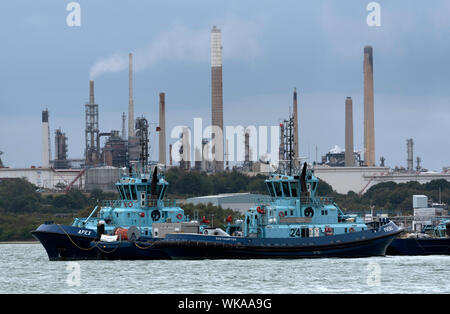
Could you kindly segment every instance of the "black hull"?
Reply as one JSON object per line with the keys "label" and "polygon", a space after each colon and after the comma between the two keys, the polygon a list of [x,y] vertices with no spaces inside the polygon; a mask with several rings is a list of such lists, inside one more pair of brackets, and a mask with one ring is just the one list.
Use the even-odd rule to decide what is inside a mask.
{"label": "black hull", "polygon": [[321,258],[328,257],[355,258],[377,256],[385,256],[387,248],[393,240],[402,230],[397,230],[390,233],[384,233],[380,232],[370,237],[367,236],[364,240],[354,240],[358,237],[357,233],[336,237],[340,241],[332,240],[324,244],[324,239],[314,238],[304,241],[299,245],[292,242],[281,243],[278,245],[268,245],[267,243],[270,239],[264,242],[260,242],[256,245],[248,245],[249,239],[236,239],[220,237],[195,235],[170,235],[170,237],[157,243],[156,246],[165,250],[172,259],[250,259],[273,258]]}
{"label": "black hull", "polygon": [[54,261],[63,260],[141,260],[170,259],[161,249],[153,248],[153,243],[145,242],[130,242],[126,241],[118,242],[99,242],[95,241],[95,232],[91,231],[91,236],[79,236],[80,229],[83,233],[85,229],[53,224],[49,225],[42,225],[36,230],[31,233],[44,247],[50,260]]}
{"label": "black hull", "polygon": [[450,238],[410,238],[404,239],[398,238],[393,240],[391,244],[387,249],[386,254],[389,255],[450,255]]}
{"label": "black hull", "polygon": [[33,236],[39,240],[45,248],[50,260],[143,260],[166,259],[246,259],[269,258],[308,258],[339,257],[348,258],[378,256],[384,256],[388,247],[392,241],[401,231],[394,225],[388,228],[393,231],[387,233],[382,231],[373,232],[368,231],[328,237],[301,239],[278,239],[277,243],[269,243],[270,239],[258,239],[208,236],[192,234],[173,234],[164,239],[147,239],[143,242],[118,241],[114,242],[101,242],[95,241],[96,233],[92,230],[52,224],[50,225],[42,225],[36,230],[32,232]]}
{"label": "black hull", "polygon": [[46,224],[41,226],[33,232],[32,230],[32,235],[38,240],[39,240],[44,247],[50,260],[72,260],[95,259],[96,253],[94,249],[91,249],[90,244],[95,238],[95,233],[91,236],[82,236],[78,235],[78,231],[83,229],[78,229],[76,232],[67,226],[63,226],[52,224],[48,225]]}

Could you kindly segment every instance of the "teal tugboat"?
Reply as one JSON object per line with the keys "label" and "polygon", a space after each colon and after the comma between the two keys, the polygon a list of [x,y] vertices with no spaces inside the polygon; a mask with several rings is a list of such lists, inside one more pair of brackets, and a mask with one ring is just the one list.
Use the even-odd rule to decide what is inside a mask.
{"label": "teal tugboat", "polygon": [[177,225],[180,231],[199,232],[203,229],[203,225],[189,222],[182,209],[178,207],[175,200],[165,199],[168,183],[164,178],[163,174],[159,174],[156,165],[152,173],[143,171],[139,172],[130,169],[128,174],[122,176],[116,185],[120,200],[103,201],[102,206],[97,206],[87,218],[75,218],[71,226],[50,223],[42,224],[32,233],[44,246],[50,260],[105,259],[155,259],[168,258],[163,251],[153,247],[154,242],[159,239],[158,230],[153,230],[153,225],[165,223]]}
{"label": "teal tugboat", "polygon": [[273,174],[265,181],[270,197],[266,200],[262,200],[253,207],[247,211],[243,220],[239,220],[234,224],[228,223],[227,232],[223,234],[212,234],[205,228],[205,234],[171,233],[154,245],[165,251],[167,255],[174,259],[223,259],[246,258],[300,258],[323,257],[357,257],[382,256],[386,254],[386,249],[395,237],[403,231],[398,226],[384,218],[380,218],[369,224],[364,223],[362,219],[355,215],[345,215],[331,198],[326,198],[317,196],[318,179],[314,176],[314,169],[308,169],[306,162],[300,175]]}
{"label": "teal tugboat", "polygon": [[166,199],[168,184],[163,175],[156,165],[152,168],[148,162],[148,133],[146,119],[144,123],[136,124],[140,138],[141,150],[139,162],[129,167],[127,173],[123,173],[115,185],[119,195],[118,200],[105,201],[94,209],[87,218],[75,218],[72,225],[62,225],[49,222],[41,225],[31,234],[40,241],[44,247],[50,260],[108,259],[164,259],[169,258],[164,251],[154,247],[154,243],[160,239],[167,232],[201,232],[206,225],[204,222],[190,222],[181,208],[177,206],[176,201]]}

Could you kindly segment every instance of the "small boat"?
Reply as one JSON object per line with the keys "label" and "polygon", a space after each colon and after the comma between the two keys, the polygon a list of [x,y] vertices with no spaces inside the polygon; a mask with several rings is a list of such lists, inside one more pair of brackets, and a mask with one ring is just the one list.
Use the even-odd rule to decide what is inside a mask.
{"label": "small boat", "polygon": [[219,232],[205,229],[204,234],[192,233],[169,233],[161,240],[155,243],[155,247],[162,250],[173,259],[227,259],[250,258],[301,258],[324,257],[357,257],[384,256],[387,248],[395,237],[403,231],[394,223],[385,218],[381,218],[366,224],[360,216],[345,214],[331,198],[317,196],[318,179],[314,175],[314,170],[307,167],[305,162],[300,176],[275,173],[264,181],[271,196],[266,199],[260,200],[250,209],[245,213],[245,217],[232,223],[232,219],[228,220],[227,231]]}
{"label": "small boat", "polygon": [[407,233],[393,240],[391,244],[387,249],[386,255],[450,255],[450,219],[440,219],[438,224],[435,226],[430,226],[422,232]]}

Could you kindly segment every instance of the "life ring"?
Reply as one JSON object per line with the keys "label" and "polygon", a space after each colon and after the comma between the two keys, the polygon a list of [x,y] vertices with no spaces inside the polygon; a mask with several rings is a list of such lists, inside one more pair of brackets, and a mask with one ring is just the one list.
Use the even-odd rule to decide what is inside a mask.
{"label": "life ring", "polygon": [[131,207],[129,208],[133,207],[133,202],[130,201],[128,204],[128,207]]}
{"label": "life ring", "polygon": [[182,219],[183,215],[180,213],[176,215],[176,218],[180,220]]}
{"label": "life ring", "polygon": [[349,232],[355,232],[355,229],[351,227],[349,230]]}
{"label": "life ring", "polygon": [[280,211],[282,212],[279,212],[279,216],[280,218],[284,217],[284,212]]}
{"label": "life ring", "polygon": [[330,227],[325,227],[324,232],[325,230],[325,235],[333,235],[333,229]]}
{"label": "life ring", "polygon": [[259,206],[256,208],[258,213],[262,214],[266,213],[264,211],[264,209],[263,209]]}

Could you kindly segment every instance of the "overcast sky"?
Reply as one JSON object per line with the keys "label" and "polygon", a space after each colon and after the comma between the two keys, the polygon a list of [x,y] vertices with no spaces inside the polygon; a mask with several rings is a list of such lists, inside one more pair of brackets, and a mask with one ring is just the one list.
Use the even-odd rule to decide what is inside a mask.
{"label": "overcast sky", "polygon": [[[336,1],[265,1],[261,0],[147,1],[78,0],[81,7],[81,27],[69,27],[66,23],[68,1],[59,0],[23,1],[0,1],[0,148],[3,162],[10,167],[41,166],[41,110],[49,108],[52,148],[54,154],[54,130],[61,127],[68,137],[69,158],[81,158],[84,152],[84,103],[89,99],[89,78],[94,77],[96,101],[99,105],[101,131],[121,130],[121,112],[127,112],[128,94],[128,72],[125,60],[129,52],[135,53],[135,71],[134,82],[135,118],[143,114],[152,123],[158,121],[158,93],[166,92],[167,138],[175,125],[192,125],[194,117],[203,117],[205,126],[210,123],[210,30],[214,24],[222,30],[223,47],[224,125],[277,125],[280,119],[287,117],[294,87],[299,91],[300,154],[314,161],[316,144],[320,157],[335,145],[344,146],[344,119],[345,97],[353,97],[354,115],[355,149],[363,150],[363,47],[372,44],[374,52],[375,121],[376,161],[383,155],[388,166],[406,166],[406,138],[413,138],[415,157],[420,155],[424,167],[439,171],[450,164],[450,6],[449,0],[421,1],[377,1],[381,7],[381,27],[369,27],[366,22],[368,1],[356,0]],[[152,157],[157,158],[156,133],[151,132]]]}

